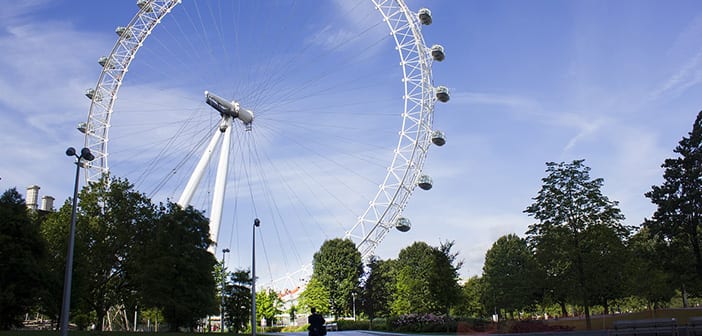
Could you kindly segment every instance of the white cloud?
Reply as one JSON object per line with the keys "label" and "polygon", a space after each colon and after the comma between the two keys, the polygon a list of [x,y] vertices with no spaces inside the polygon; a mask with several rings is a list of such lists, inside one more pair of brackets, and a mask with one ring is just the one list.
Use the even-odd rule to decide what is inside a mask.
{"label": "white cloud", "polygon": [[2,4],[2,11],[0,11],[0,21],[6,22],[13,23],[17,21],[22,20],[25,15],[39,8],[42,8],[52,0],[26,0],[24,1],[10,1]]}
{"label": "white cloud", "polygon": [[29,21],[23,16],[44,5],[44,0],[3,4],[11,8],[7,12],[3,6],[3,16],[13,16],[11,20],[3,21],[4,34],[0,34],[0,88],[0,108],[1,113],[0,131],[3,147],[14,154],[12,160],[2,160],[0,168],[5,186],[18,186],[19,190],[31,184],[41,184],[42,194],[56,196],[58,207],[71,191],[73,165],[63,152],[67,146],[79,147],[82,143],[82,137],[75,128],[76,123],[87,118],[89,101],[83,94],[85,89],[94,84],[99,72],[99,66],[96,61],[97,57],[86,50],[101,50],[110,42],[103,40],[101,36],[77,31],[71,26],[65,23],[48,19],[36,24]]}
{"label": "white cloud", "polygon": [[702,49],[699,52],[688,59],[685,63],[681,65],[677,71],[673,74],[657,89],[651,94],[653,100],[668,95],[676,96],[690,88],[697,85],[702,82]]}
{"label": "white cloud", "polygon": [[702,34],[702,14],[698,14],[689,22],[684,30],[680,32],[672,44],[668,53],[668,57],[674,61],[675,66],[669,69],[670,74],[668,78],[654,90],[650,94],[650,99],[653,100],[669,96],[675,97],[681,94],[690,88],[697,85],[702,82],[702,50],[699,46],[699,38]]}

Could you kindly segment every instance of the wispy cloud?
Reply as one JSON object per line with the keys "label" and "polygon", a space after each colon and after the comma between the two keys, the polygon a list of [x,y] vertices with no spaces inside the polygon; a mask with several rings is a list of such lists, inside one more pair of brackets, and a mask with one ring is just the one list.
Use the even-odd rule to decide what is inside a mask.
{"label": "wispy cloud", "polygon": [[652,92],[651,98],[654,99],[669,95],[677,96],[688,89],[698,84],[702,83],[702,48],[696,55],[695,55],[688,59],[686,63],[682,64],[678,70],[664,83],[657,89]]}
{"label": "wispy cloud", "polygon": [[16,21],[20,19],[27,14],[30,13],[38,8],[44,7],[51,0],[28,0],[24,1],[12,1],[3,3],[2,7],[2,11],[0,11],[0,21],[11,23],[15,23]]}
{"label": "wispy cloud", "polygon": [[452,94],[452,104],[466,104],[489,105],[496,105],[531,113],[540,109],[540,104],[532,99],[516,95],[490,93],[486,92],[460,92]]}
{"label": "wispy cloud", "polygon": [[683,59],[683,61],[679,62],[677,67],[670,69],[671,74],[664,82],[651,92],[650,97],[653,100],[667,96],[678,96],[690,88],[702,82],[702,48],[699,47],[699,40],[702,35],[702,14],[699,14],[689,23],[683,31],[679,33],[669,50],[669,57],[676,59]]}

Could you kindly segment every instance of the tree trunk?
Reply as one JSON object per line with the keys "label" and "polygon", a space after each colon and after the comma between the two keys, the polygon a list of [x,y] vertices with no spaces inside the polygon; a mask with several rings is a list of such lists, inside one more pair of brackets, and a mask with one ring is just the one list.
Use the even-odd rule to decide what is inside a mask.
{"label": "tree trunk", "polygon": [[104,318],[106,315],[106,311],[103,309],[96,309],[96,321],[95,330],[98,331],[103,331],[104,327]]}
{"label": "tree trunk", "polygon": [[683,308],[687,308],[688,306],[687,294],[686,287],[684,283],[683,282],[681,288],[682,296]]}
{"label": "tree trunk", "polygon": [[608,301],[606,300],[604,300],[603,305],[604,311],[604,315],[608,315],[609,313],[609,308]]}
{"label": "tree trunk", "polygon": [[586,326],[587,330],[591,330],[592,328],[590,313],[590,308],[589,304],[586,298],[586,302],[584,306],[584,310],[586,319]]}
{"label": "tree trunk", "polygon": [[560,301],[559,304],[561,308],[561,313],[562,317],[568,317],[568,313],[565,301]]}

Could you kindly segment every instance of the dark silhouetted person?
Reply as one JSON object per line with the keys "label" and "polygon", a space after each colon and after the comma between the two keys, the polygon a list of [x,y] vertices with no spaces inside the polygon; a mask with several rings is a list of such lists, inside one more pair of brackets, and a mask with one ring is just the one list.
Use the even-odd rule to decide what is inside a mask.
{"label": "dark silhouetted person", "polygon": [[308,328],[309,332],[309,336],[321,336],[326,335],[325,321],[323,317],[319,314],[317,314],[316,310],[313,306],[311,309],[311,315],[308,316],[308,322],[309,326]]}

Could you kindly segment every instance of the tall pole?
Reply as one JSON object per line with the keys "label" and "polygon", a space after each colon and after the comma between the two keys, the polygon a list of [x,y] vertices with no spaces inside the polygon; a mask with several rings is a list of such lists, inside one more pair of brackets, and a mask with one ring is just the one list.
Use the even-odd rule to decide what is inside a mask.
{"label": "tall pole", "polygon": [[356,292],[352,292],[353,304],[353,316],[354,322],[356,319]]}
{"label": "tall pole", "polygon": [[252,238],[252,285],[251,289],[252,293],[252,313],[251,318],[252,332],[252,336],[256,336],[256,277],[255,264],[256,266],[255,259],[255,245],[256,247],[255,237],[256,227],[260,227],[260,220],[257,218],[255,218],[254,222]]}
{"label": "tall pole", "polygon": [[76,168],[72,206],[71,222],[69,229],[69,238],[64,281],[63,296],[60,319],[60,336],[68,336],[68,327],[70,307],[70,301],[72,282],[72,277],[73,261],[75,238],[77,200],[79,181],[79,176],[81,165],[81,159],[88,161],[93,161],[94,157],[88,148],[83,148],[79,156],[73,147],[69,147],[66,151],[66,156],[73,156],[77,158],[76,163]]}
{"label": "tall pole", "polygon": [[224,316],[225,294],[225,280],[226,276],[225,267],[225,259],[226,253],[230,252],[231,251],[227,248],[226,248],[222,250],[223,255],[222,262],[222,272],[221,291],[221,295],[220,318],[220,332],[224,334]]}

